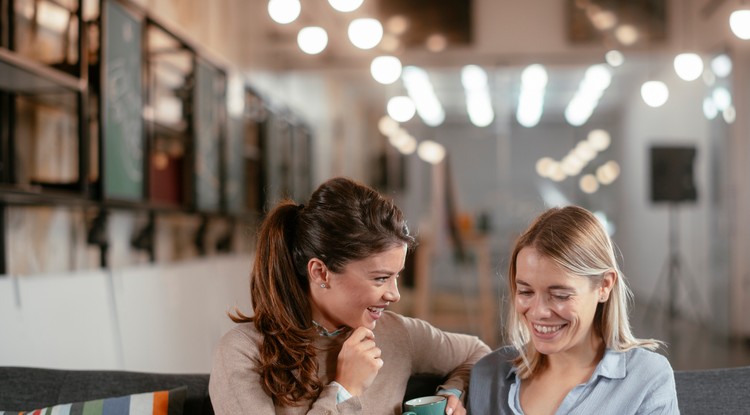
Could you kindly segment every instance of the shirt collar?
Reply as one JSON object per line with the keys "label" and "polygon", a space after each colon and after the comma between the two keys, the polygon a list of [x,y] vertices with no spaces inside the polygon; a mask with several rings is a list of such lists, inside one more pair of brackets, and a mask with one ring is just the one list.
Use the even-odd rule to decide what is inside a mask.
{"label": "shirt collar", "polygon": [[[618,352],[607,348],[603,357],[597,366],[591,378],[593,379],[599,376],[612,379],[618,379],[625,378],[626,374],[626,352]],[[505,378],[509,380],[512,376],[516,376],[517,370],[515,365],[511,365]]]}
{"label": "shirt collar", "polygon": [[318,323],[313,320],[312,322],[321,337],[335,337],[343,332],[348,328],[345,326],[341,327],[331,332],[330,332],[324,327]]}
{"label": "shirt collar", "polygon": [[511,377],[516,375],[517,369],[515,366],[516,365],[510,365],[510,370],[509,368],[508,372],[505,377],[506,379],[510,379]]}
{"label": "shirt collar", "polygon": [[592,378],[596,376],[600,376],[612,379],[620,379],[626,377],[626,368],[627,360],[625,352],[618,352],[608,348],[606,349],[603,357],[593,374]]}

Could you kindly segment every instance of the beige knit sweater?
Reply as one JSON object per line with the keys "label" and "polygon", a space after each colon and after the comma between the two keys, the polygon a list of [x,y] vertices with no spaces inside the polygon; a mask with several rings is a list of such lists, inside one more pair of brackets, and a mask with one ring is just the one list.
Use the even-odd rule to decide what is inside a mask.
{"label": "beige knit sweater", "polygon": [[318,353],[319,376],[326,385],[317,400],[304,402],[295,407],[275,407],[270,396],[263,391],[254,363],[258,355],[258,345],[262,338],[252,323],[239,324],[223,336],[215,352],[209,387],[212,404],[217,415],[319,414],[366,415],[390,415],[401,414],[401,404],[408,380],[411,375],[420,373],[443,375],[451,375],[442,388],[453,388],[465,391],[468,386],[470,371],[474,363],[490,351],[486,345],[474,336],[444,332],[421,320],[409,318],[390,312],[385,312],[374,330],[376,343],[381,349],[384,363],[373,383],[361,396],[351,398],[337,405],[336,400],[338,387],[327,385],[334,380],[338,353],[346,336],[321,337],[315,342],[323,351]]}

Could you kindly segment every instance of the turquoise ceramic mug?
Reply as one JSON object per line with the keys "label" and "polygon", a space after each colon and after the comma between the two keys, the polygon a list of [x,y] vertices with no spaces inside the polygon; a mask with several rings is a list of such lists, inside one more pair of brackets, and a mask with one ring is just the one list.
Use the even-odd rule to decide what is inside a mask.
{"label": "turquoise ceramic mug", "polygon": [[405,411],[402,415],[444,415],[447,403],[447,398],[444,396],[426,396],[423,397],[412,399],[404,403]]}

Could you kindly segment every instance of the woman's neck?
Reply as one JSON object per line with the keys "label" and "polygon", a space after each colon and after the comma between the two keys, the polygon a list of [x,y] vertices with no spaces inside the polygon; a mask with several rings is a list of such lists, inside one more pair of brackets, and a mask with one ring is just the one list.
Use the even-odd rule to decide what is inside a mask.
{"label": "woman's neck", "polygon": [[578,347],[564,352],[552,354],[547,356],[547,370],[558,373],[572,370],[589,369],[597,366],[604,354],[605,349],[603,340],[593,332],[590,341],[583,344]]}

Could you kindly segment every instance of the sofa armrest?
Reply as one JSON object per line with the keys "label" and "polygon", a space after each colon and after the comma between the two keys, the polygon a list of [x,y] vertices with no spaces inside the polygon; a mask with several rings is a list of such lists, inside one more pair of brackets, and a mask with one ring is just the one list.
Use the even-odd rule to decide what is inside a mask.
{"label": "sofa armrest", "polygon": [[213,415],[213,410],[208,393],[209,374],[161,374],[121,371],[89,370],[67,370],[21,367],[0,367],[0,410],[29,410],[58,404],[76,402],[171,389],[187,385],[187,396],[184,408],[184,415]]}

